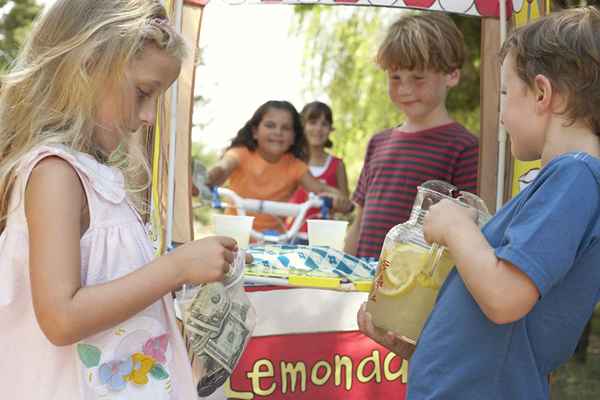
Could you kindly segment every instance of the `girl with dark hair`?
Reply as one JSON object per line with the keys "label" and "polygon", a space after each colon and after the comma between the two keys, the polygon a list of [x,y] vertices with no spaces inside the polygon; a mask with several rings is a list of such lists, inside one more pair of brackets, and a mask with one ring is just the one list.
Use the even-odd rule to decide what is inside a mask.
{"label": "girl with dark hair", "polygon": [[[219,162],[208,171],[207,186],[221,185],[229,179],[229,187],[244,198],[287,202],[297,188],[301,187],[310,192],[325,194],[334,199],[333,210],[346,211],[352,206],[346,195],[338,190],[314,178],[309,171],[306,163],[307,155],[307,148],[300,116],[292,104],[286,101],[268,101],[257,109],[253,116],[240,130]],[[271,230],[281,232],[285,230],[284,221],[268,214],[257,214],[254,223],[254,229],[260,231]],[[235,210],[227,210],[228,213],[235,213]]]}
{"label": "girl with dark hair", "polygon": [[[330,154],[326,149],[332,147],[333,143],[330,139],[330,134],[334,131],[333,123],[332,110],[327,104],[318,101],[314,101],[305,105],[301,112],[301,117],[303,124],[305,137],[308,144],[308,163],[311,174],[316,178],[330,186],[336,188],[345,196],[349,196],[348,181],[345,166],[342,159],[336,157]],[[308,192],[302,188],[299,188],[292,197],[291,202],[298,203],[304,203],[308,198]],[[315,208],[307,212],[306,219],[323,218],[319,209]],[[306,235],[307,229],[306,223],[300,229],[300,233],[298,237],[297,243],[307,243]]]}

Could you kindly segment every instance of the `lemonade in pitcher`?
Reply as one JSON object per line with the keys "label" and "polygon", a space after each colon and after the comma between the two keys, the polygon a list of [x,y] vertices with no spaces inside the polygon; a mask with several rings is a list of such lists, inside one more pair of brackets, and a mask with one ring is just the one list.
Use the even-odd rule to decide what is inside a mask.
{"label": "lemonade in pitcher", "polygon": [[367,305],[367,310],[372,316],[373,325],[405,337],[409,342],[416,343],[425,322],[433,308],[439,290],[454,265],[453,261],[445,248],[427,244],[424,239],[422,222],[430,206],[445,198],[457,201],[464,206],[476,209],[478,222],[481,226],[490,218],[481,199],[474,195],[461,192],[455,197],[456,187],[441,181],[428,181],[419,187],[410,218],[406,223],[397,225],[389,231],[384,242],[372,288]]}

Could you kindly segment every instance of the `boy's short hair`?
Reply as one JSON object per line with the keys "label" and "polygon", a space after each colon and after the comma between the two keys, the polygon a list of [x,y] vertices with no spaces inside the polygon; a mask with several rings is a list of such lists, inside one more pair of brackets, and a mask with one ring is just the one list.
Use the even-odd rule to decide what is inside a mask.
{"label": "boy's short hair", "polygon": [[565,98],[566,103],[562,113],[573,123],[580,121],[585,122],[600,137],[600,10],[590,7],[567,10],[552,14],[518,29],[511,33],[500,51],[501,61],[508,55],[514,56],[517,75],[532,89],[536,75],[541,74],[548,78],[554,90]]}
{"label": "boy's short hair", "polygon": [[431,70],[443,73],[448,73],[461,68],[464,62],[466,53],[463,35],[452,20],[445,14],[438,12],[425,12],[423,13],[408,13],[403,15],[391,25],[384,40],[380,46],[376,58],[376,63],[386,71],[398,69],[415,70]]}

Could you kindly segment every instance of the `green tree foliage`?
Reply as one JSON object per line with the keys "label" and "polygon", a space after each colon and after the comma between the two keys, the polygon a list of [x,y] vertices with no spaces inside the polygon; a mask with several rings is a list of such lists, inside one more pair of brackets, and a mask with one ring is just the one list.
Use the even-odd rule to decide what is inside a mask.
{"label": "green tree foliage", "polygon": [[14,60],[31,27],[31,24],[42,8],[33,0],[16,0],[12,1],[6,0],[0,0],[0,71],[5,70],[10,63]]}
{"label": "green tree foliage", "polygon": [[[386,75],[374,63],[376,52],[388,26],[405,10],[369,7],[338,7],[311,5],[295,6],[296,22],[292,30],[295,34],[302,33],[306,39],[303,69],[307,80],[307,93],[319,98],[327,98],[333,110],[335,131],[332,136],[335,153],[345,159],[352,188],[356,182],[362,166],[365,149],[368,140],[374,133],[401,123],[403,118],[388,98]],[[465,36],[469,53],[469,60],[463,71],[462,85],[452,91],[447,102],[453,116],[477,134],[479,127],[479,77],[480,21],[476,18],[453,16]]]}

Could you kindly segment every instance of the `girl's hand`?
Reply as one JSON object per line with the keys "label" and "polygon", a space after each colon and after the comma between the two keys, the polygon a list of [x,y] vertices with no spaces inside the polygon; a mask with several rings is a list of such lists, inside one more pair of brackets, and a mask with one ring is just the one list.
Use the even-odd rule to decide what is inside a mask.
{"label": "girl's hand", "polygon": [[430,207],[424,220],[424,238],[429,243],[436,243],[443,246],[447,246],[447,237],[451,234],[454,227],[467,223],[474,223],[477,215],[475,210],[461,206],[447,199],[443,199],[438,203]]}
{"label": "girl's hand", "polygon": [[209,187],[216,186],[220,186],[224,184],[232,173],[239,165],[239,160],[233,156],[225,154],[212,168],[207,171],[206,181],[205,179],[205,185]]}
{"label": "girl's hand", "polygon": [[167,255],[175,265],[181,272],[182,276],[182,283],[197,284],[220,281],[224,278],[234,260],[237,249],[236,241],[232,238],[219,236],[213,236],[187,243],[179,247]]}
{"label": "girl's hand", "polygon": [[326,197],[332,198],[333,202],[332,210],[342,213],[348,213],[352,211],[353,207],[353,203],[345,196],[329,192],[327,193],[322,193],[321,196]]}
{"label": "girl's hand", "polygon": [[372,323],[371,314],[366,311],[366,303],[363,303],[360,308],[357,315],[357,323],[360,331],[364,334],[383,346],[387,348],[402,358],[409,359],[414,352],[416,346],[404,340],[402,336],[398,336],[392,332],[386,332],[376,327]]}
{"label": "girl's hand", "polygon": [[329,186],[325,183],[320,181],[315,178],[307,171],[300,180],[300,186],[304,188],[308,192],[318,193],[319,196],[324,197],[328,197],[333,199],[333,211],[344,213],[350,212],[353,208],[353,204],[348,197],[342,194],[337,188]]}

